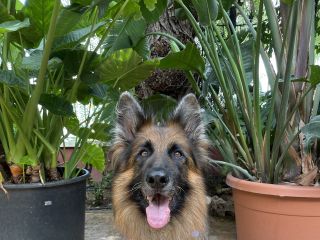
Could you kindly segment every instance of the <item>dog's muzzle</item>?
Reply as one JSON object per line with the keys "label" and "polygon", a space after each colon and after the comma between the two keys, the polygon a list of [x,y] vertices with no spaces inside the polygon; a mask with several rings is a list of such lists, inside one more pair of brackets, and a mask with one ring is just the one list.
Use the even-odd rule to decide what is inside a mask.
{"label": "dog's muzzle", "polygon": [[169,175],[165,169],[161,168],[153,168],[146,174],[145,181],[146,185],[148,186],[149,190],[146,197],[149,205],[146,209],[147,220],[149,225],[153,228],[158,229],[162,228],[167,225],[170,220],[170,208],[169,206],[171,199],[167,192],[167,189],[171,182]]}

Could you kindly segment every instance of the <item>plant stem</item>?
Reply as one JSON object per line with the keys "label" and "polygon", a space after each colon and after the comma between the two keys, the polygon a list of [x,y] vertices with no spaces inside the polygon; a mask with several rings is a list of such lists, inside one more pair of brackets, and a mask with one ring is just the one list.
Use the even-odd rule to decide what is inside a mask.
{"label": "plant stem", "polygon": [[[60,7],[60,0],[55,0],[55,2],[50,22],[46,44],[45,46],[37,81],[35,88],[26,106],[25,111],[23,115],[22,126],[26,126],[24,132],[24,136],[25,135],[28,142],[34,125],[34,121],[40,97],[43,91],[44,86],[45,82],[45,77],[52,45],[59,11]],[[24,145],[23,143],[22,134],[19,134],[17,142],[17,149],[15,153],[16,160],[19,160],[23,155],[25,151]]]}
{"label": "plant stem", "polygon": [[260,1],[259,6],[258,19],[257,32],[257,36],[255,42],[255,56],[254,60],[253,89],[254,90],[253,95],[253,114],[252,112],[253,118],[253,129],[252,133],[253,137],[254,150],[258,172],[262,174],[263,180],[266,175],[265,171],[267,168],[266,164],[266,160],[262,154],[262,147],[263,143],[262,136],[261,115],[260,108],[260,95],[259,72],[259,63],[260,53],[259,49],[260,49],[262,25],[263,7],[263,3],[264,2]]}
{"label": "plant stem", "polygon": [[181,0],[175,0],[184,9],[189,20],[194,29],[197,36],[206,55],[209,62],[218,75],[218,79],[220,83],[227,107],[230,112],[227,112],[231,115],[237,129],[237,133],[239,134],[240,141],[245,153],[244,158],[248,163],[250,167],[254,168],[254,163],[251,155],[246,141],[240,125],[239,120],[235,111],[233,104],[231,102],[233,97],[229,93],[226,82],[225,78],[221,69],[220,61],[219,60],[219,56],[214,45],[212,48],[206,40],[206,38],[201,29],[198,25],[192,14],[186,6]]}
{"label": "plant stem", "polygon": [[[272,150],[271,161],[271,166],[275,166],[276,161],[277,162],[279,150],[280,150],[280,146],[282,142],[281,132],[283,132],[285,127],[284,124],[287,118],[288,104],[290,90],[291,82],[291,75],[293,59],[294,51],[296,36],[297,21],[298,7],[298,1],[294,1],[292,8],[292,13],[290,29],[290,33],[288,51],[288,55],[286,65],[283,90],[281,100],[281,105],[282,111],[279,112],[277,119],[277,125],[275,135],[275,139],[278,139],[274,143]],[[271,180],[272,182],[274,177],[273,172],[271,169]],[[283,44],[285,44],[285,40],[284,42]]]}
{"label": "plant stem", "polygon": [[225,165],[233,168],[239,171],[240,172],[250,180],[252,181],[256,181],[256,178],[249,174],[248,171],[234,164],[227,162],[216,160],[210,160],[208,161],[214,164]]}
{"label": "plant stem", "polygon": [[[274,69],[272,65],[268,56],[262,46],[260,48],[260,52],[267,74],[269,83],[272,89],[276,76]],[[246,15],[241,7],[235,2],[236,3],[234,3],[241,15],[244,19],[254,39],[256,39],[257,35],[257,34],[252,24],[249,19]]]}
{"label": "plant stem", "polygon": [[147,33],[145,36],[147,37],[148,36],[156,35],[163,36],[173,41],[179,46],[180,46],[181,49],[184,49],[185,47],[185,45],[179,40],[175,37],[167,33],[159,32],[149,32],[151,33]]}
{"label": "plant stem", "polygon": [[268,24],[269,24],[272,36],[273,44],[277,62],[278,66],[278,71],[281,71],[279,67],[283,66],[282,65],[283,58],[281,56],[281,45],[282,43],[280,29],[278,22],[278,20],[272,0],[263,0],[266,12],[268,19]]}
{"label": "plant stem", "polygon": [[81,76],[85,62],[86,58],[88,54],[88,47],[90,43],[91,36],[94,32],[93,31],[95,23],[97,19],[98,13],[97,9],[95,12],[93,24],[92,24],[85,46],[85,50],[83,55],[81,61],[75,82],[72,87],[69,99],[71,102],[75,102],[76,101],[76,97],[77,91],[80,85],[81,81]]}

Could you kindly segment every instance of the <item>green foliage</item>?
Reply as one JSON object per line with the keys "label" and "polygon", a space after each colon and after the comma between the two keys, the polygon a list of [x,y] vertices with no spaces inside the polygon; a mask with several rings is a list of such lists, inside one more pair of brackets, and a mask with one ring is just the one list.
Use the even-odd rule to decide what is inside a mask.
{"label": "green foliage", "polygon": [[320,116],[318,115],[310,120],[310,122],[304,126],[301,130],[301,131],[305,136],[304,143],[305,141],[305,147],[306,145],[309,149],[310,147],[311,140],[320,139]]}
{"label": "green foliage", "polygon": [[125,50],[120,50],[116,52],[109,57],[104,61],[100,67],[100,76],[101,80],[114,86],[119,88],[124,91],[132,88],[147,78],[160,62],[157,60],[150,60],[144,61],[136,52],[131,49],[127,49]]}
{"label": "green foliage", "polygon": [[67,33],[61,36],[56,38],[53,44],[54,51],[58,51],[64,49],[71,49],[76,46],[80,44],[83,41],[91,34],[96,31],[106,23],[100,22],[100,23],[90,26],[75,30]]}
{"label": "green foliage", "polygon": [[315,86],[320,83],[320,66],[315,65],[311,65],[310,68],[310,82],[312,86]]}
{"label": "green foliage", "polygon": [[155,22],[159,20],[159,18],[162,14],[166,8],[168,3],[168,0],[155,1],[151,0],[151,2],[155,2],[153,10],[150,10],[150,8],[148,8],[144,2],[140,1],[140,6],[142,15],[145,20],[150,24]]}
{"label": "green foliage", "polygon": [[61,96],[58,96],[54,94],[42,94],[40,98],[39,103],[41,105],[52,113],[56,115],[65,116],[70,116],[74,115],[73,108],[73,107],[71,104],[71,103]]}
{"label": "green foliage", "polygon": [[25,6],[23,9],[23,14],[30,19],[31,27],[27,30],[22,32],[23,36],[29,41],[39,43],[37,42],[41,40],[41,38],[47,34],[54,4],[54,1],[50,0],[27,0]]}
{"label": "green foliage", "polygon": [[[56,37],[62,36],[70,32],[71,28],[73,30],[75,30],[79,28],[75,28],[81,20],[85,18],[87,20],[86,15],[82,14],[76,9],[70,8],[67,9],[63,8],[60,12],[57,22],[57,27],[55,34]],[[91,21],[88,21],[86,26],[90,26],[92,24]]]}
{"label": "green foliage", "polygon": [[17,20],[4,22],[0,24],[0,34],[2,33],[9,32],[13,32],[23,28],[31,26],[28,18],[27,18],[23,21],[21,21]]}
{"label": "green foliage", "polygon": [[197,72],[201,74],[204,72],[205,66],[205,62],[196,46],[194,44],[188,43],[187,42],[186,48],[183,50],[179,52],[167,54],[169,55],[162,59],[161,59],[159,67],[163,69],[174,68],[182,70],[191,70]]}
{"label": "green foliage", "polygon": [[[47,170],[54,169],[57,165],[57,158],[60,146],[64,145],[65,138],[71,135],[75,136],[75,147],[70,160],[65,163],[65,179],[75,176],[79,162],[89,164],[101,171],[105,168],[104,153],[96,143],[105,144],[111,139],[111,132],[114,119],[114,110],[121,90],[130,90],[149,76],[160,63],[160,59],[150,59],[145,32],[149,23],[157,20],[167,5],[167,1],[71,1],[71,6],[63,7],[59,0],[28,0],[24,6],[17,2],[9,11],[6,4],[0,1],[0,52],[1,58],[0,81],[0,140],[4,148],[8,164],[15,163],[19,165],[42,166]],[[74,106],[74,102],[87,109],[84,116],[77,115],[77,110]],[[49,180],[48,176],[43,175],[45,171],[41,171],[41,180]]]}
{"label": "green foliage", "polygon": [[25,156],[24,156],[20,159],[19,160],[17,163],[22,165],[26,165],[33,166],[37,165],[37,161],[36,159],[31,157],[27,155]]}
{"label": "green foliage", "polygon": [[[299,29],[312,25],[314,20],[311,15],[304,16],[299,9],[300,1],[290,1],[288,6],[290,10],[289,18],[284,24],[287,28],[287,32],[281,32],[277,14],[271,1],[259,1],[258,8],[258,13],[249,17],[243,9],[234,1],[219,1],[219,13],[222,19],[218,22],[211,20],[211,12],[205,7],[206,1],[191,1],[192,5],[180,0],[176,0],[184,12],[193,27],[205,58],[207,68],[200,84],[202,96],[205,98],[206,120],[211,127],[210,131],[212,140],[227,162],[217,162],[215,163],[234,167],[234,174],[240,177],[263,182],[276,183],[282,180],[283,174],[291,171],[284,162],[285,157],[291,160],[296,169],[301,169],[301,173],[305,171],[295,157],[301,155],[300,163],[304,157],[303,152],[289,147],[296,141],[295,145],[299,146],[299,137],[310,134],[319,123],[307,124],[300,135],[301,124],[308,122],[313,104],[317,108],[319,99],[313,102],[314,96],[312,94],[319,82],[319,66],[311,66],[309,81],[304,80],[303,89],[300,82],[294,81],[297,68],[295,61],[301,57],[296,50],[300,47],[299,43],[306,42],[310,48],[308,54],[312,55],[312,37],[298,35]],[[271,47],[277,59],[277,75],[261,41],[263,32],[263,17],[267,17],[268,27],[272,41]],[[260,58],[262,58],[272,90],[266,95],[265,100],[261,97],[259,75]],[[225,11],[233,4],[243,20],[245,34],[239,33],[236,28],[231,22],[230,15]],[[308,7],[312,8],[312,1],[303,3]],[[303,26],[297,19],[301,18],[305,20]],[[194,8],[198,16],[195,17]],[[225,26],[223,30],[220,25]],[[200,27],[197,18],[202,26]],[[254,28],[252,22],[256,24]]]}
{"label": "green foliage", "polygon": [[153,11],[155,9],[157,2],[157,0],[144,0],[144,3],[146,7],[149,11]]}
{"label": "green foliage", "polygon": [[134,19],[130,17],[130,18],[115,23],[110,32],[110,34],[106,39],[104,43],[104,48],[106,48],[108,52],[106,53],[109,55],[120,49],[133,48],[137,47],[141,40],[144,36],[144,33],[146,29],[146,23],[143,19],[135,20]]}
{"label": "green foliage", "polygon": [[84,155],[83,153],[82,160],[83,162],[91,165],[96,169],[101,172],[105,169],[105,160],[104,153],[102,148],[96,145],[92,144],[86,144],[83,148]]}
{"label": "green foliage", "polygon": [[19,89],[24,90],[27,88],[28,84],[25,80],[16,75],[13,71],[5,70],[0,70],[0,83],[7,85],[7,86],[19,88]]}
{"label": "green foliage", "polygon": [[210,25],[210,22],[216,20],[216,19],[218,15],[219,7],[218,9],[218,4],[217,0],[192,0],[193,5],[197,12],[197,16],[198,14],[200,24],[206,26]]}
{"label": "green foliage", "polygon": [[161,121],[168,118],[176,106],[178,102],[174,99],[168,96],[161,94],[157,94],[151,96],[147,98],[142,101],[142,105],[146,112],[149,112],[153,114],[156,113],[157,115],[155,116],[158,121]]}

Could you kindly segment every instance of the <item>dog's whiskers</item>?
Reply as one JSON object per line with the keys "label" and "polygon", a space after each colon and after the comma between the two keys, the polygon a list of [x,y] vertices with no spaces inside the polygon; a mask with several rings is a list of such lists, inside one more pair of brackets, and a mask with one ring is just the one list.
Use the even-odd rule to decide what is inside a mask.
{"label": "dog's whiskers", "polygon": [[132,192],[137,191],[135,190],[141,189],[142,185],[142,183],[140,182],[138,183],[137,183],[133,186],[129,192],[131,191]]}
{"label": "dog's whiskers", "polygon": [[139,183],[134,184],[130,190],[124,192],[118,193],[113,193],[114,196],[122,196],[124,194],[129,194],[134,192],[140,189],[141,189],[142,185],[142,182],[137,182]]}
{"label": "dog's whiskers", "polygon": [[186,193],[185,192],[185,190],[181,187],[177,185],[176,188],[177,188],[177,192],[178,194],[182,192]]}

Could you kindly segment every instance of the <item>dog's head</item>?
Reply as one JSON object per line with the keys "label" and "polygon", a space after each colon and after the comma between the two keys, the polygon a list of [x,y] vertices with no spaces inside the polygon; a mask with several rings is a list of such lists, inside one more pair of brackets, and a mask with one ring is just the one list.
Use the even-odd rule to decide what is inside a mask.
{"label": "dog's head", "polygon": [[166,226],[172,216],[179,213],[184,206],[189,191],[194,187],[188,180],[188,175],[190,171],[201,176],[200,169],[201,162],[206,158],[207,140],[205,134],[205,130],[201,120],[200,112],[200,108],[196,98],[193,94],[186,95],[180,102],[173,113],[171,118],[166,123],[156,123],[150,118],[146,116],[142,108],[134,98],[127,92],[121,95],[117,108],[117,122],[114,147],[111,150],[111,158],[115,171],[115,176],[131,169],[133,173],[132,179],[128,180],[128,185],[126,191],[130,193],[128,201],[131,201],[138,206],[142,213],[146,214],[149,225],[153,228],[158,229]]}

